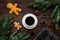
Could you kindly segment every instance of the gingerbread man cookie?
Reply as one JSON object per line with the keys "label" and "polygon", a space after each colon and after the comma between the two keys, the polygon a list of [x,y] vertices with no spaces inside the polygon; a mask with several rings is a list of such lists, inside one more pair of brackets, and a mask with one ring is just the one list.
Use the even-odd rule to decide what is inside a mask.
{"label": "gingerbread man cookie", "polygon": [[15,13],[17,15],[19,15],[19,13],[17,13],[22,11],[22,9],[17,7],[17,4],[12,5],[14,4],[10,3],[8,3],[7,6],[8,9],[9,7],[10,11],[9,13],[12,13],[10,14]]}
{"label": "gingerbread man cookie", "polygon": [[18,23],[20,22],[14,22],[14,27],[16,27],[18,31],[21,27],[22,29],[22,26]]}

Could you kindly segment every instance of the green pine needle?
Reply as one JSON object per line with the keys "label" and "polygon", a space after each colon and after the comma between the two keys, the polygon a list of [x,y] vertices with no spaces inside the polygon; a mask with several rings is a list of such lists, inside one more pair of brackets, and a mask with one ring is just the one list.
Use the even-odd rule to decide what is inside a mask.
{"label": "green pine needle", "polygon": [[26,40],[29,36],[30,38],[30,35],[26,33],[18,33],[17,29],[16,31],[13,32],[10,37],[10,40]]}
{"label": "green pine needle", "polygon": [[56,6],[51,15],[51,17],[53,20],[54,26],[57,31],[59,27],[60,17],[60,10],[59,5],[56,5]]}
{"label": "green pine needle", "polygon": [[18,31],[16,29],[14,32],[10,34],[10,37],[7,36],[10,28],[12,27],[13,19],[12,21],[12,16],[10,15],[9,17],[5,15],[4,14],[4,18],[2,19],[0,19],[0,40],[26,40],[30,35],[26,33],[18,33]]}
{"label": "green pine needle", "polygon": [[34,0],[31,4],[30,2],[30,6],[35,7],[33,8],[39,9],[43,11],[44,11],[51,6],[55,6],[55,7],[51,14],[51,18],[53,19],[54,26],[56,30],[58,29],[60,20],[60,0]]}
{"label": "green pine needle", "polygon": [[3,20],[1,17],[0,20],[0,40],[7,40],[8,38],[7,33],[8,35],[9,30],[12,26],[13,20],[12,21],[12,16],[9,16],[9,17],[5,15],[4,14]]}
{"label": "green pine needle", "polygon": [[35,7],[33,8],[39,9],[43,11],[44,11],[48,8],[53,5],[54,7],[56,4],[60,4],[60,0],[34,0],[31,4],[30,2],[30,6]]}

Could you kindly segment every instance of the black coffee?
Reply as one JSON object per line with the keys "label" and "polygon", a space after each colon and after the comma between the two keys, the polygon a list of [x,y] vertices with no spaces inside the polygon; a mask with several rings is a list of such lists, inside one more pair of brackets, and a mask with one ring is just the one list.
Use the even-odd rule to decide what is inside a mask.
{"label": "black coffee", "polygon": [[31,17],[27,17],[26,20],[26,24],[29,25],[33,25],[34,23],[34,18]]}

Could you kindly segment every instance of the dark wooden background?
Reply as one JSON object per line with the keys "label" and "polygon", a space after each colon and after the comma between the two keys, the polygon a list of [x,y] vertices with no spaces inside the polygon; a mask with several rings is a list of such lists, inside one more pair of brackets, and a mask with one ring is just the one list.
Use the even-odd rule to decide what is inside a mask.
{"label": "dark wooden background", "polygon": [[[41,14],[37,15],[36,15],[38,19],[39,22],[38,23],[37,27],[31,30],[28,30],[23,27],[22,22],[21,24],[22,18],[23,16],[28,13],[32,13],[35,14],[35,10],[37,10],[31,7],[29,7],[29,3],[30,3],[34,0],[0,0],[0,18],[4,17],[2,16],[6,14],[7,15],[9,15],[9,9],[7,9],[6,5],[8,4],[6,3],[12,2],[13,3],[17,3],[19,8],[23,9],[22,10],[22,13],[19,14],[19,16],[17,16],[13,14],[14,15],[13,18],[14,21],[20,22],[21,26],[22,25],[22,29],[19,30],[19,32],[26,32],[32,35],[31,36],[31,37],[26,40],[33,40],[36,36],[41,30],[43,27],[47,27],[59,37],[60,37],[60,26],[58,30],[55,30],[53,25],[52,20],[50,17],[50,14],[53,9],[53,7],[50,7],[50,8],[46,10],[47,11],[43,13],[43,11],[42,13],[40,9],[39,12]],[[15,30],[13,29],[17,29],[13,27],[15,26],[13,26],[11,31]]]}

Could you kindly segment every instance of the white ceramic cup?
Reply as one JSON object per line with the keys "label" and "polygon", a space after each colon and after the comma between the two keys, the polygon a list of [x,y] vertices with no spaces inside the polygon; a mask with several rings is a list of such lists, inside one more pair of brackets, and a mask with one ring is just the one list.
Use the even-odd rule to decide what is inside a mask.
{"label": "white ceramic cup", "polygon": [[[22,23],[25,28],[28,29],[32,29],[36,27],[38,23],[37,17],[33,14],[31,13],[27,13],[29,14],[24,15],[22,19]],[[31,25],[26,24],[26,18],[29,18],[27,17],[32,17],[34,19],[34,23]],[[30,21],[30,20],[29,19],[29,21]]]}

